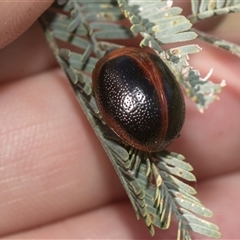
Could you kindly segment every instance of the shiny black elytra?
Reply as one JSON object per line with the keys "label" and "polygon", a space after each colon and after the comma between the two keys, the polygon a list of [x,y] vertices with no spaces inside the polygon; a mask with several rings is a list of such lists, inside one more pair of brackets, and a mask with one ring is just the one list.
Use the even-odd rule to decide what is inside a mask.
{"label": "shiny black elytra", "polygon": [[147,152],[154,152],[162,150],[170,144],[174,138],[178,136],[184,122],[185,116],[185,105],[183,96],[180,88],[173,74],[165,64],[156,56],[136,48],[122,48],[111,51],[98,61],[93,72],[93,89],[98,107],[103,119],[106,123],[126,144]]}

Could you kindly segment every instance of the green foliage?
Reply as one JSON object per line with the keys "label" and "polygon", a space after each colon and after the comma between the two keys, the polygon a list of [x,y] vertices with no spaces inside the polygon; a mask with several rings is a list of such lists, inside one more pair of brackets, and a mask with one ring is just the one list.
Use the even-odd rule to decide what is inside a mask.
{"label": "green foliage", "polygon": [[192,11],[192,15],[191,15],[187,18],[193,23],[200,21],[204,19],[212,17],[216,15],[223,15],[234,12],[239,12],[240,10],[240,1],[238,0],[213,0],[209,1],[201,0],[191,0]]}
{"label": "green foliage", "polygon": [[[209,76],[201,78],[198,71],[191,68],[188,63],[188,55],[199,52],[200,48],[196,45],[184,43],[187,41],[196,38],[198,33],[201,39],[210,42],[213,38],[200,32],[195,29],[191,28],[193,22],[214,14],[225,13],[237,10],[236,1],[192,1],[193,14],[187,18],[181,15],[182,9],[178,7],[172,7],[172,1],[163,1],[105,0],[98,3],[94,0],[82,1],[60,0],[43,15],[40,21],[56,58],[67,76],[76,94],[78,100],[87,117],[109,157],[124,187],[136,213],[138,219],[143,218],[151,234],[154,235],[154,226],[163,229],[168,229],[173,215],[177,218],[178,226],[177,239],[191,239],[191,231],[199,233],[209,237],[219,238],[221,235],[217,226],[200,217],[212,217],[212,212],[208,209],[195,197],[196,191],[186,182],[196,182],[195,176],[190,172],[194,169],[187,163],[182,155],[165,151],[149,154],[122,144],[119,138],[103,123],[92,92],[90,75],[97,61],[108,51],[122,46],[112,43],[117,39],[129,40],[138,34],[142,35],[142,41],[138,44],[142,47],[150,47],[168,65],[184,88],[188,96],[194,100],[198,108],[201,112],[213,101],[217,98],[216,94],[225,83],[215,84],[208,80]],[[179,43],[184,45],[163,51],[161,45],[171,43]],[[123,18],[128,18],[132,25],[130,29],[121,24]],[[220,47],[224,43],[219,40]]]}
{"label": "green foliage", "polygon": [[[188,19],[193,23],[195,23],[208,18],[219,15],[225,15],[230,13],[239,12],[240,10],[240,1],[238,0],[219,0],[209,1],[191,0],[192,5],[192,15],[188,16]],[[194,32],[198,34],[198,38],[209,43],[214,46],[228,51],[240,57],[240,49],[239,45],[235,44],[208,34],[204,32],[200,31],[196,29],[193,29]],[[224,82],[222,82],[222,87],[224,84]]]}

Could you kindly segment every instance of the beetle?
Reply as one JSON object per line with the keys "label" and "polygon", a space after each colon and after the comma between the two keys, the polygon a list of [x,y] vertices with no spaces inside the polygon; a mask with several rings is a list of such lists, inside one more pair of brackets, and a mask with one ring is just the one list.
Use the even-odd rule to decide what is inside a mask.
{"label": "beetle", "polygon": [[98,107],[103,120],[122,140],[126,144],[143,151],[150,152],[155,152],[160,151],[165,148],[177,137],[184,123],[185,117],[185,104],[183,94],[175,76],[169,68],[160,58],[153,54],[146,52],[142,49],[127,47],[116,49],[109,52],[97,62],[92,75],[92,82],[93,90]]}

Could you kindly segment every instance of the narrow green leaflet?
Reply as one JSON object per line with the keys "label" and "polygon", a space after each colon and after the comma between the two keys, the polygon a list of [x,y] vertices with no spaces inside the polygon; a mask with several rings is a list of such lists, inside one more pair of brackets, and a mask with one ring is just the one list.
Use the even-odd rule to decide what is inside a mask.
{"label": "narrow green leaflet", "polygon": [[[151,154],[140,151],[132,147],[123,145],[119,137],[107,127],[102,120],[92,92],[92,83],[89,75],[92,71],[96,63],[106,52],[120,45],[109,43],[106,39],[124,38],[128,39],[134,37],[136,33],[141,33],[143,37],[142,46],[150,46],[160,55],[165,56],[165,60],[170,65],[178,64],[182,61],[187,59],[187,54],[198,52],[199,48],[194,45],[188,45],[163,52],[159,44],[163,43],[180,42],[192,39],[197,35],[189,30],[190,25],[188,20],[180,15],[182,9],[169,6],[169,1],[152,1],[147,4],[140,1],[118,1],[120,9],[115,1],[106,0],[98,3],[94,1],[74,1],[58,0],[60,6],[55,5],[42,16],[40,21],[55,56],[68,78],[75,92],[80,104],[110,159],[123,185],[135,211],[137,218],[144,220],[151,234],[154,235],[155,231],[154,227],[165,229],[169,227],[172,217],[176,218],[179,224],[179,228],[176,234],[177,239],[192,239],[190,231],[197,232],[209,237],[219,238],[220,234],[217,226],[197,216],[211,217],[211,211],[202,205],[199,199],[193,195],[197,193],[194,188],[188,185],[187,181],[196,182],[195,176],[191,173],[193,169],[191,165],[185,162],[185,158],[180,154],[163,151]],[[133,33],[116,21],[124,16],[120,10],[131,20]],[[200,81],[198,77],[189,78],[188,84],[195,86],[192,80]],[[151,15],[153,7],[159,14],[155,12]],[[210,90],[203,87],[199,91]],[[186,73],[191,75],[191,70]],[[159,35],[164,32],[163,37]],[[204,99],[204,94],[200,96]],[[182,59],[179,55],[183,55]]]}
{"label": "narrow green leaflet", "polygon": [[[184,16],[180,15],[182,9],[178,7],[171,7],[167,1],[153,1],[151,2],[130,0],[132,1],[119,0],[119,5],[123,10],[125,14],[133,24],[131,29],[135,32],[139,32],[143,37],[151,36],[153,42],[155,41],[160,44],[164,44],[176,42],[180,42],[194,39],[197,35],[193,32],[189,31],[183,35],[183,32],[190,29],[191,23]],[[145,39],[141,42],[144,43]]]}
{"label": "narrow green leaflet", "polygon": [[[52,33],[56,39],[66,42],[70,43],[75,46],[85,50],[84,57],[86,60],[90,55],[93,50],[98,57],[102,57],[107,49],[104,49],[104,41],[100,40],[113,39],[128,39],[136,36],[127,28],[121,24],[117,23],[108,22],[109,18],[113,21],[118,21],[120,18],[111,18],[110,14],[114,15],[116,11],[119,16],[120,14],[120,10],[118,6],[116,1],[104,1],[99,4],[83,1],[81,5],[81,1],[60,1],[61,4],[63,4],[62,9],[63,13],[58,12],[49,10],[51,11],[46,12],[44,20],[50,26],[48,26],[52,31]],[[91,15],[95,14],[96,20],[91,17],[91,21],[88,20],[87,12]],[[66,13],[71,11],[71,18]],[[99,19],[103,20],[105,18],[105,22],[100,22]],[[121,14],[121,18],[123,19],[123,14]]]}
{"label": "narrow green leaflet", "polygon": [[198,0],[191,0],[192,11],[192,15],[191,15],[187,18],[193,23],[200,21],[204,19],[209,18],[215,15],[224,15],[229,13],[238,12],[240,11],[240,1],[236,0],[232,1],[226,0],[214,0],[210,1]]}

